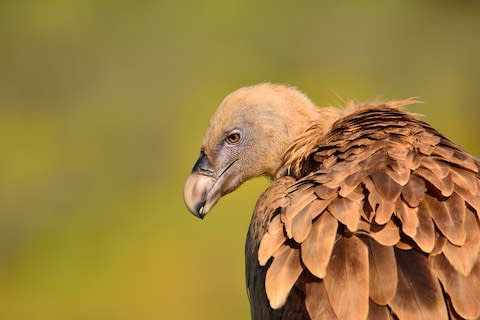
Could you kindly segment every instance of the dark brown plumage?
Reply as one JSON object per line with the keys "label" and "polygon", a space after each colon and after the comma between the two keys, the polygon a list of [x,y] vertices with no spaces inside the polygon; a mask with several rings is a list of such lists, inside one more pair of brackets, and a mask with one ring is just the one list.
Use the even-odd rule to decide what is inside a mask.
{"label": "dark brown plumage", "polygon": [[[246,242],[246,276],[252,319],[480,319],[480,161],[467,153],[430,126],[400,108],[406,101],[372,105],[359,105],[342,112],[312,113],[311,121],[304,121],[281,153],[281,161],[275,160],[277,170],[268,172],[255,168],[255,174],[248,174],[220,194],[227,194],[251,176],[265,174],[272,177],[272,183],[259,199],[253,215]],[[199,194],[204,206],[209,200],[210,183],[200,182],[209,187],[194,191],[198,176],[195,171],[187,183],[185,191],[186,204],[197,214],[204,215],[198,208]],[[296,103],[294,98],[282,99],[281,91],[294,95],[295,90],[287,87],[262,84],[262,94],[273,94],[287,105]],[[255,99],[255,86],[246,90],[247,99]],[[255,153],[257,146],[253,144],[241,151]],[[215,129],[208,129],[205,141],[216,138],[210,134]],[[304,106],[293,106],[288,110],[292,112]],[[260,121],[246,126],[263,126]],[[204,142],[204,152],[212,153]],[[282,109],[278,117],[282,118],[286,111]],[[208,172],[218,169],[202,168]]]}

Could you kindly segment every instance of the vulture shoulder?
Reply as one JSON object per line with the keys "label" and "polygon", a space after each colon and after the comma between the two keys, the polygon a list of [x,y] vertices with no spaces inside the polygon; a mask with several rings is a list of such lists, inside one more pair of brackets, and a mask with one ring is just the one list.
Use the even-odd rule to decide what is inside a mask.
{"label": "vulture shoulder", "polygon": [[404,111],[384,105],[358,110],[337,121],[325,135],[319,135],[314,124],[285,154],[286,174],[275,180],[259,199],[253,215],[246,243],[246,278],[253,319],[474,319],[480,318],[480,162],[430,126]]}

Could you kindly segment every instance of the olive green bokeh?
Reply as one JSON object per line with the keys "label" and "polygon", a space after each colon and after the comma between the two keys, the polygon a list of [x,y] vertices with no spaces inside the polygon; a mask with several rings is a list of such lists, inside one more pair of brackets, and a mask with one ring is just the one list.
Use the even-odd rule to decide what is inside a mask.
{"label": "olive green bokeh", "polygon": [[84,0],[58,1],[4,1],[0,2],[0,319],[245,319],[249,318],[243,271],[243,243],[255,200],[268,181],[258,178],[222,200],[203,222],[193,217],[185,209],[182,198],[182,185],[196,158],[209,117],[225,94],[241,86],[266,81],[295,84],[320,105],[342,105],[342,99],[404,98],[418,95],[425,103],[409,109],[426,115],[425,119],[474,154],[480,155],[480,84],[480,6],[474,1],[354,1],[348,3],[335,1],[133,1],[129,2]]}

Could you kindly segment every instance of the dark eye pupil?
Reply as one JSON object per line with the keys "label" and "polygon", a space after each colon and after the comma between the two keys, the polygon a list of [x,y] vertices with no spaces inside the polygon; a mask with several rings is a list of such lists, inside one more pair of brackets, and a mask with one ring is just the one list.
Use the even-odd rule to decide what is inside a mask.
{"label": "dark eye pupil", "polygon": [[240,135],[237,133],[233,133],[235,134],[232,134],[227,137],[227,141],[230,143],[235,143],[239,141],[240,139]]}

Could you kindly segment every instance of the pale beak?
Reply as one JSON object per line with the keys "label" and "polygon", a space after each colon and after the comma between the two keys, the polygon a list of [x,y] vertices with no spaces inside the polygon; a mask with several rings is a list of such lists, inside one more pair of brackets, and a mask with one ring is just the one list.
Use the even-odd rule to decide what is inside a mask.
{"label": "pale beak", "polygon": [[202,219],[216,203],[222,195],[221,190],[221,183],[223,176],[221,176],[217,179],[216,175],[206,155],[202,152],[199,158],[196,162],[189,177],[186,180],[184,188],[184,200],[187,207],[194,215]]}

